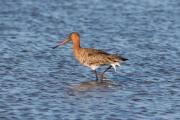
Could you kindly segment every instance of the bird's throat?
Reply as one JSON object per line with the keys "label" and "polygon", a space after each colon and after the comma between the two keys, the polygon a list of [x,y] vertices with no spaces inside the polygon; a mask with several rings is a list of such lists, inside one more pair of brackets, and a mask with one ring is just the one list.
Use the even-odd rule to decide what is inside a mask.
{"label": "bird's throat", "polygon": [[80,40],[78,39],[74,40],[73,41],[73,49],[74,51],[80,48]]}

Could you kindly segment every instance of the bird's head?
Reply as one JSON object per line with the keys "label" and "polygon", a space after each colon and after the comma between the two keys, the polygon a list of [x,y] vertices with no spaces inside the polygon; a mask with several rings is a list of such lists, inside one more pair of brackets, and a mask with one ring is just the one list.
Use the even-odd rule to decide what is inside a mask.
{"label": "bird's head", "polygon": [[77,32],[74,32],[70,33],[66,39],[62,41],[58,42],[58,44],[56,46],[52,47],[54,49],[62,45],[64,45],[71,41],[75,42],[78,41],[79,41],[80,37],[79,33]]}

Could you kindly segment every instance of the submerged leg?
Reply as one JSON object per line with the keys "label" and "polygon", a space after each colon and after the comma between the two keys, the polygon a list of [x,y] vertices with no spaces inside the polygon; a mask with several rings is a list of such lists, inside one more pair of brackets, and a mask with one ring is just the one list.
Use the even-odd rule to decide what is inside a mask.
{"label": "submerged leg", "polygon": [[103,81],[103,77],[104,73],[108,71],[108,70],[112,68],[111,64],[101,75],[101,81]]}
{"label": "submerged leg", "polygon": [[98,76],[96,70],[93,70],[94,74],[95,72],[96,77],[96,81],[98,81]]}

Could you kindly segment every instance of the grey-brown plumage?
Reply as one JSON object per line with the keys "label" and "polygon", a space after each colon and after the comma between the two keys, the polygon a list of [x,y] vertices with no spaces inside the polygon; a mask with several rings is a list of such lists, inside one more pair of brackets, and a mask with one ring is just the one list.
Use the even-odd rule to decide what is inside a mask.
{"label": "grey-brown plumage", "polygon": [[103,65],[107,65],[109,64],[113,66],[115,68],[116,65],[120,66],[118,65],[124,61],[128,59],[122,57],[118,55],[112,54],[107,53],[103,51],[94,49],[92,48],[80,48],[76,50],[74,50],[74,54],[77,60],[82,64],[89,67],[93,70],[94,70]]}
{"label": "grey-brown plumage", "polygon": [[[110,65],[102,74],[103,77],[103,74],[112,67],[116,70],[116,66],[120,66],[120,64],[124,61],[129,60],[127,59],[122,57],[122,56],[114,54],[110,54],[103,51],[91,48],[81,48],[80,45],[80,37],[78,33],[76,32],[74,32],[70,34],[66,40],[62,42],[58,45],[52,48],[55,48],[59,46],[67,43],[72,40],[73,42],[73,51],[76,58],[79,62],[81,64],[91,68],[95,73],[96,75],[96,80],[98,80],[98,77],[96,71],[97,68],[104,65]],[[102,77],[101,78],[102,81]]]}

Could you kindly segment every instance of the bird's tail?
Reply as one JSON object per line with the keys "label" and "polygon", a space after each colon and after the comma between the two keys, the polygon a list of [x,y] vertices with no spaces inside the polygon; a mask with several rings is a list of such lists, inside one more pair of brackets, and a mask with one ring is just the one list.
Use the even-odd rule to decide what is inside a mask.
{"label": "bird's tail", "polygon": [[129,59],[122,57],[121,56],[122,61],[127,61]]}
{"label": "bird's tail", "polygon": [[122,55],[114,54],[116,56],[120,59],[118,60],[127,61],[128,59],[127,58],[120,56]]}

